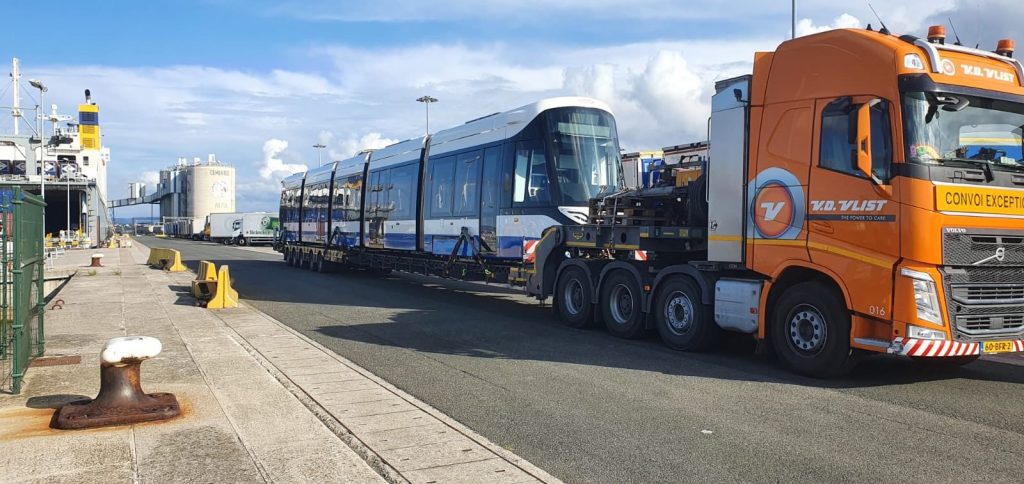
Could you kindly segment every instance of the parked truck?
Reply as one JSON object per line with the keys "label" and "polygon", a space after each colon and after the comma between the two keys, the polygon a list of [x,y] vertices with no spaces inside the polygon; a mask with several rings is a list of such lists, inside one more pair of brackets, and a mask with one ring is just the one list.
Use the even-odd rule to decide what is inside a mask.
{"label": "parked truck", "polygon": [[280,225],[278,215],[270,212],[254,212],[242,214],[239,231],[235,238],[236,245],[244,246],[262,244],[272,244]]}
{"label": "parked truck", "polygon": [[243,213],[212,213],[209,215],[210,235],[210,241],[229,245],[234,243],[241,232]]}
{"label": "parked truck", "polygon": [[[413,230],[415,249],[405,254],[374,245],[369,212],[361,220],[359,209],[389,207],[380,197],[388,182],[379,177],[343,186],[357,194],[348,217],[360,227],[349,241],[335,246],[306,240],[286,223],[280,245],[289,264],[321,269],[328,262],[524,284],[527,293],[541,299],[553,297],[555,310],[565,324],[580,327],[602,322],[613,335],[633,339],[655,329],[669,347],[690,352],[711,349],[725,331],[749,334],[768,347],[794,372],[820,377],[841,375],[864,353],[889,353],[937,364],[962,365],[986,354],[1024,351],[1024,79],[1024,66],[1013,57],[1013,41],[1000,41],[994,53],[945,43],[944,28],[932,27],[925,39],[860,29],[835,30],[786,41],[776,51],[756,53],[752,74],[716,82],[709,125],[709,156],[699,177],[679,177],[677,183],[648,189],[615,191],[591,197],[583,222],[551,224],[536,241],[523,238],[522,264],[505,267],[488,258],[486,224],[470,225],[455,217],[442,218],[441,225],[459,225],[470,254],[454,250],[447,257],[423,250],[423,233]],[[327,198],[305,203],[303,179],[289,181],[282,195],[282,220],[311,220],[306,211]],[[519,169],[519,160],[539,154],[525,140],[519,149],[498,153],[516,167],[505,186],[533,183],[532,162]],[[550,177],[573,181],[580,174],[561,170],[563,144],[547,144]],[[517,222],[518,192],[498,192],[497,212]],[[434,181],[433,141],[426,141],[420,178]],[[437,192],[421,192],[413,214],[422,222]],[[362,170],[372,174],[372,160]]]}

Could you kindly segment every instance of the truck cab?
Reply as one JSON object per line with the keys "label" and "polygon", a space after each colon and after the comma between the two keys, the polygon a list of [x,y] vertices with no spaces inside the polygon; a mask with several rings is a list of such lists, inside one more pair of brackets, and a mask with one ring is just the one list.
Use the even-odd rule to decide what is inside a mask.
{"label": "truck cab", "polygon": [[[709,166],[709,260],[741,263],[764,278],[760,291],[758,337],[771,340],[783,359],[798,370],[843,366],[853,350],[880,351],[953,362],[970,362],[981,354],[1024,350],[1024,157],[1021,152],[1024,123],[1024,73],[1009,41],[1001,41],[996,53],[946,44],[942,27],[932,27],[927,39],[856,29],[835,30],[785,42],[773,53],[757,53],[752,76],[719,83],[711,121],[711,162]],[[835,336],[849,331],[849,341]]]}

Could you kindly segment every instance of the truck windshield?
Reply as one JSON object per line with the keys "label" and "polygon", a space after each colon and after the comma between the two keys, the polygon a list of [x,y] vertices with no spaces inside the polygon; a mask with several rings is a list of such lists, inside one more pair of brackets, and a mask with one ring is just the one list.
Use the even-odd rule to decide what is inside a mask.
{"label": "truck windshield", "polygon": [[1024,154],[1022,150],[1022,131],[1024,127],[1024,104],[965,95],[928,92],[908,92],[903,95],[903,112],[908,162],[923,164],[968,164],[1010,168],[1024,170]]}
{"label": "truck windshield", "polygon": [[553,142],[553,158],[561,199],[559,205],[585,205],[589,200],[618,190],[620,183],[620,158],[614,118],[608,113],[598,109],[556,109],[548,113],[548,124]]}

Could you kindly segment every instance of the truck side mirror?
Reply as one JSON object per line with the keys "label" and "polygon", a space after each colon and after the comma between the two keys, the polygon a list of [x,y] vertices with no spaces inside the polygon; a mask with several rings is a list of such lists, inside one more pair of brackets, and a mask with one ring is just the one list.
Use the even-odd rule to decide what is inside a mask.
{"label": "truck side mirror", "polygon": [[876,98],[866,103],[860,105],[857,109],[856,161],[858,170],[870,179],[879,184],[883,182],[873,175],[872,150],[871,108],[882,101]]}

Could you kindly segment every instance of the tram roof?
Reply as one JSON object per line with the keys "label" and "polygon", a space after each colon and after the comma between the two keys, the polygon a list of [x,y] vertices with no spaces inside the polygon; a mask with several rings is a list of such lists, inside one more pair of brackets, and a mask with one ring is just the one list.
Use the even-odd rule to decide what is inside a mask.
{"label": "tram roof", "polygon": [[478,118],[461,125],[440,131],[432,135],[430,141],[430,155],[432,156],[502,140],[513,136],[523,129],[542,112],[555,108],[572,107],[594,108],[611,113],[610,107],[606,103],[590,98],[584,97],[566,96],[546,99],[514,109]]}

